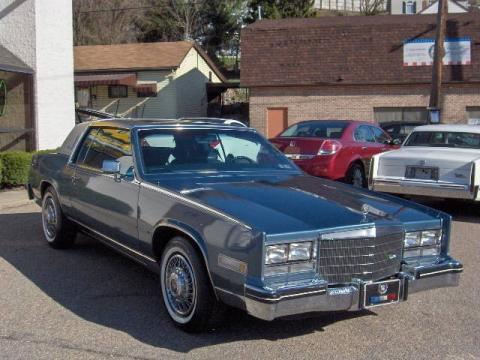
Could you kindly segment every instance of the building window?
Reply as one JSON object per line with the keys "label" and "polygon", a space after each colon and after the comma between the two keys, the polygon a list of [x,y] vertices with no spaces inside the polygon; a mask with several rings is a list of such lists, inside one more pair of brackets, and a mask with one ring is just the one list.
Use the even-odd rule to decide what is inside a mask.
{"label": "building window", "polygon": [[468,117],[468,124],[476,125],[480,125],[480,106],[468,106],[466,109]]}
{"label": "building window", "polygon": [[108,94],[109,98],[124,98],[128,97],[128,87],[125,85],[110,85],[108,88]]}
{"label": "building window", "polygon": [[374,108],[374,116],[375,120],[378,124],[397,123],[428,123],[428,112],[426,108],[420,107],[405,107],[401,108],[394,107],[390,108]]}
{"label": "building window", "polygon": [[406,0],[408,1],[403,1],[402,6],[402,10],[403,14],[416,14],[416,1],[412,0]]}
{"label": "building window", "polygon": [[138,89],[137,92],[137,97],[140,98],[153,97],[157,97],[157,92],[153,90],[145,89]]}

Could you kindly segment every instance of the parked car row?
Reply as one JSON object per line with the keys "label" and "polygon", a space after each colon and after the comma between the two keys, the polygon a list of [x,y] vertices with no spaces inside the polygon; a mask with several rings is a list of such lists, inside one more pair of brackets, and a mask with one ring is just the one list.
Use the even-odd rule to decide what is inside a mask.
{"label": "parked car row", "polygon": [[[29,196],[41,206],[44,236],[51,247],[58,249],[73,246],[77,232],[84,232],[159,274],[161,295],[166,311],[175,324],[188,331],[203,331],[221,304],[237,307],[256,317],[266,320],[315,311],[354,311],[407,301],[412,294],[419,291],[457,285],[464,266],[449,255],[451,217],[445,213],[402,199],[307,175],[253,129],[219,119],[145,120],[114,119],[81,123],[74,128],[56,154],[34,155],[27,188]],[[274,142],[295,161],[309,160],[318,165],[328,157],[334,158],[330,176],[335,179],[343,174],[334,170],[337,157],[345,175],[357,163],[365,172],[364,160],[372,155],[355,156],[356,149],[377,153],[395,146],[389,137],[369,123],[336,122],[301,123],[289,129]],[[466,135],[460,139],[444,133],[444,138],[468,142],[475,141]]]}
{"label": "parked car row", "polygon": [[[479,200],[478,187],[480,183],[480,128],[470,125],[427,125],[414,127],[410,124],[409,134],[400,148],[400,139],[393,139],[381,128],[371,123],[356,121],[330,120],[313,120],[296,123],[270,141],[289,158],[308,174],[333,180],[341,180],[358,187],[366,187],[368,177],[368,186],[372,190],[396,194]],[[394,128],[387,127],[387,131]]]}
{"label": "parked car row", "polygon": [[380,127],[368,122],[335,120],[318,120],[314,121],[304,121],[293,125],[276,137],[269,140],[289,158],[293,160],[300,168],[309,174],[333,180],[343,180],[357,187],[365,187],[367,183],[367,178],[370,161],[373,155],[397,148],[400,142],[394,140],[384,131]]}

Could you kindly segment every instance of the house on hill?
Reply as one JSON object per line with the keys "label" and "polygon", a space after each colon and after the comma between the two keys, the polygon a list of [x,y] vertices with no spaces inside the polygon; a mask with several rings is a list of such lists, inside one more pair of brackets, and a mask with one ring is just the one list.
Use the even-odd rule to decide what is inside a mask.
{"label": "house on hill", "polygon": [[136,117],[175,118],[187,116],[206,116],[208,103],[206,87],[208,83],[223,83],[225,79],[220,71],[209,57],[193,42],[181,41],[175,42],[141,43],[112,45],[78,46],[74,48],[75,90],[77,106],[91,108],[126,117]]}
{"label": "house on hill", "polygon": [[[305,19],[264,20],[249,25],[242,31],[242,59],[241,86],[249,88],[250,94],[250,124],[270,137],[277,135],[278,131],[298,121],[310,119],[354,119],[372,121],[383,124],[390,122],[413,122],[424,123],[428,121],[426,109],[428,105],[432,70],[432,51],[436,29],[436,15],[410,16],[406,15],[360,17],[328,17]],[[448,123],[466,123],[479,116],[480,105],[480,17],[473,13],[449,15],[447,26],[447,34],[442,106],[442,121]]]}

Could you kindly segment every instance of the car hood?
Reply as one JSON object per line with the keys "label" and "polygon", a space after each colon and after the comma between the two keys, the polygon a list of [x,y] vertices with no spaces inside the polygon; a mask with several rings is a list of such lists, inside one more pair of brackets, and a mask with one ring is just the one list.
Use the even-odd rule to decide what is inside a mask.
{"label": "car hood", "polygon": [[257,230],[272,234],[314,230],[374,223],[386,223],[431,220],[438,216],[439,212],[401,200],[390,200],[389,196],[381,195],[365,190],[358,190],[348,185],[304,175],[239,177],[234,178],[222,177],[175,178],[170,181],[164,179],[158,184],[180,193],[190,199],[211,207],[227,215],[235,218]]}
{"label": "car hood", "polygon": [[441,147],[428,147],[406,146],[396,150],[387,152],[380,155],[381,159],[390,160],[411,160],[409,159],[418,160],[433,160],[456,161],[461,160],[465,162],[469,162],[474,160],[480,158],[480,150],[476,149],[449,148]]}

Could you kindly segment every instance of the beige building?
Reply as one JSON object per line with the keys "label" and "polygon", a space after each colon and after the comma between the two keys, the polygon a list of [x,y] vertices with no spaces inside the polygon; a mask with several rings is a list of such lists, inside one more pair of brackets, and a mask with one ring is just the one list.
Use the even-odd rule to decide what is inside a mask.
{"label": "beige building", "polygon": [[75,82],[77,106],[91,108],[126,117],[151,118],[175,118],[189,116],[206,116],[208,100],[206,87],[208,83],[222,83],[225,79],[219,70],[202,50],[195,43],[183,41],[177,42],[146,43],[90,46],[75,46]]}
{"label": "beige building", "polygon": [[[245,29],[242,34],[242,62],[241,85],[250,89],[250,124],[270,137],[274,136],[291,124],[302,120],[315,119],[348,119],[370,121],[382,124],[397,122],[415,122],[420,124],[428,122],[428,107],[432,68],[428,60],[435,32],[435,15],[409,16],[405,15],[385,16],[374,17],[336,17],[309,19],[294,19],[256,22]],[[455,44],[448,46],[452,60],[445,59],[443,94],[441,101],[441,121],[445,123],[477,123],[480,112],[480,49],[477,45],[480,41],[480,17],[478,13],[449,15],[447,34]],[[426,60],[419,59],[416,63],[415,56],[426,56]]]}

